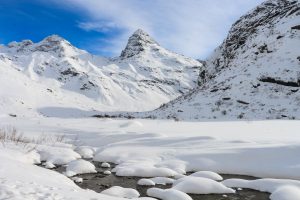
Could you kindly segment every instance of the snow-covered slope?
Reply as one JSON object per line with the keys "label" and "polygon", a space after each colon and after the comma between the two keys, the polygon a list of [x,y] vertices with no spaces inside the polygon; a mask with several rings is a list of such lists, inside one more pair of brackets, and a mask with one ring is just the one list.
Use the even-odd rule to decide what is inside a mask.
{"label": "snow-covered slope", "polygon": [[163,118],[174,118],[194,120],[208,120],[261,119],[300,119],[300,0],[268,0],[243,16],[232,26],[228,36],[220,47],[217,48],[213,54],[206,62],[205,70],[200,72],[200,79],[201,87],[196,89],[188,94],[184,95],[152,112],[146,114],[154,117]]}
{"label": "snow-covered slope", "polygon": [[118,110],[135,111],[151,110],[173,99],[197,86],[197,78],[200,70],[203,66],[197,61],[171,52],[163,48],[142,30],[137,30],[130,38],[120,57],[112,59],[92,55],[85,51],[76,48],[67,41],[60,37],[55,35],[46,38],[38,43],[33,43],[29,40],[11,43],[6,46],[0,46],[0,106],[1,114],[26,114],[30,109],[33,113],[40,112],[47,115],[71,114],[75,116],[81,114],[91,115],[93,110],[110,111]]}

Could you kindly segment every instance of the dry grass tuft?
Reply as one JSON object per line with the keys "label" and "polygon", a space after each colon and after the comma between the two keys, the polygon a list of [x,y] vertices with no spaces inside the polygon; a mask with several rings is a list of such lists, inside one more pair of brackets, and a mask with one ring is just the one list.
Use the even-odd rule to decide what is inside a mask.
{"label": "dry grass tuft", "polygon": [[23,135],[22,133],[18,133],[16,129],[12,127],[13,128],[0,129],[0,140],[2,143],[11,142],[16,143],[14,144],[26,143],[30,143],[30,140]]}
{"label": "dry grass tuft", "polygon": [[5,144],[10,143],[12,143],[16,145],[21,146],[29,151],[35,150],[37,146],[45,144],[46,145],[54,145],[57,143],[61,143],[65,141],[65,135],[49,135],[43,134],[37,137],[35,137],[29,138],[24,136],[23,133],[18,132],[16,128],[12,127],[8,127],[0,129],[0,142],[5,148]]}

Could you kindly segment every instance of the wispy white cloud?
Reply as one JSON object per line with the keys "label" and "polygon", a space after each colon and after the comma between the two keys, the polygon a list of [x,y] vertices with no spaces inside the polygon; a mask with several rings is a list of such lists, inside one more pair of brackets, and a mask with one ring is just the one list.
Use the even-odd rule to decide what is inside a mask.
{"label": "wispy white cloud", "polygon": [[71,9],[78,9],[87,13],[90,17],[90,21],[81,22],[79,25],[82,29],[89,31],[93,30],[103,32],[117,27],[124,31],[112,39],[119,41],[112,41],[112,52],[120,52],[126,43],[127,38],[137,29],[141,28],[148,32],[160,43],[165,47],[176,52],[197,58],[204,58],[223,41],[232,23],[240,16],[263,1],[264,0],[66,0],[62,1],[58,0],[52,0]]}
{"label": "wispy white cloud", "polygon": [[110,21],[108,22],[100,21],[96,21],[98,22],[80,22],[78,23],[78,27],[86,31],[91,31],[106,32],[111,30],[112,29],[118,28],[118,27],[115,23]]}

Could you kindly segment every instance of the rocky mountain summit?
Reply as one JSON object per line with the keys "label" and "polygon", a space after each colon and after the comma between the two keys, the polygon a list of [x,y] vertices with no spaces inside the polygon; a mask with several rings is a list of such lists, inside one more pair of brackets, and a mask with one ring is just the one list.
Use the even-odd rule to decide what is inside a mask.
{"label": "rocky mountain summit", "polygon": [[149,34],[144,31],[140,29],[139,29],[133,33],[133,34],[129,39],[126,47],[122,52],[120,57],[123,59],[125,59],[134,56],[147,49],[154,48],[152,49],[158,50],[160,47],[160,45],[153,39],[149,36]]}
{"label": "rocky mountain summit", "polygon": [[[90,111],[99,110],[112,111],[116,110],[133,111],[141,111],[150,110],[179,96],[197,86],[197,80],[200,69],[204,66],[196,60],[182,56],[164,49],[145,32],[138,29],[129,39],[128,44],[119,57],[113,59],[92,55],[85,51],[74,47],[71,43],[56,35],[52,35],[37,43],[27,40],[20,42],[12,42],[0,48],[0,80],[6,79],[6,83],[0,86],[1,94],[0,105],[2,109],[14,113],[20,108],[24,114],[24,110],[34,110],[45,115],[51,115],[50,110],[55,108],[64,113],[66,109],[75,115],[79,113],[90,115]],[[15,91],[15,93],[10,93],[6,91]]]}
{"label": "rocky mountain summit", "polygon": [[263,3],[243,16],[232,26],[226,39],[204,63],[205,65],[204,70],[200,72],[199,82],[202,86],[178,98],[152,112],[138,114],[137,116],[145,116],[153,118],[170,118],[190,120],[241,120],[264,119],[300,119],[300,24],[300,2],[293,0],[268,0]]}

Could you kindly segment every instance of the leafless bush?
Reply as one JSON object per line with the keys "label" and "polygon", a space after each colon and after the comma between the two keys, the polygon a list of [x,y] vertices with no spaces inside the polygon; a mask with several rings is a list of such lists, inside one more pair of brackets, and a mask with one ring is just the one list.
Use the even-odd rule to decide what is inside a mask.
{"label": "leafless bush", "polygon": [[24,136],[23,133],[18,132],[16,128],[12,127],[8,127],[0,129],[0,144],[1,142],[3,146],[8,143],[12,143],[16,145],[23,146],[24,148],[35,149],[37,145],[41,145],[43,144],[50,145],[54,145],[57,143],[61,143],[65,141],[65,135],[49,135],[43,134],[36,137],[33,137],[29,138]]}
{"label": "leafless bush", "polygon": [[16,144],[25,143],[30,143],[30,140],[27,138],[21,133],[17,132],[17,130],[16,129],[12,127],[13,128],[0,129],[0,141],[3,143],[8,142],[12,142]]}

